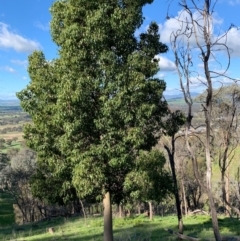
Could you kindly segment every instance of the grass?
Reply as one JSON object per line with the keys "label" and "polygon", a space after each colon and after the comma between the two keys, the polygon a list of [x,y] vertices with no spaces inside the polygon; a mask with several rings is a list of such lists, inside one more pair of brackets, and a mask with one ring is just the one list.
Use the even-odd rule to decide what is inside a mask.
{"label": "grass", "polygon": [[14,222],[13,204],[13,198],[12,200],[11,195],[6,193],[0,192],[0,227],[3,227],[8,226],[13,224]]}
{"label": "grass", "polygon": [[20,141],[16,141],[14,142],[10,145],[4,144],[4,146],[0,151],[0,153],[7,153],[8,151],[9,150],[13,148],[20,149],[22,148],[21,142]]}
{"label": "grass", "polygon": [[20,138],[18,139],[22,139],[23,132],[9,132],[5,134],[0,134],[0,138],[7,139],[11,139],[15,137]]}
{"label": "grass", "polygon": [[8,124],[2,125],[0,126],[0,130],[2,130],[6,128],[10,128],[24,126],[22,125],[30,122],[25,121],[27,122],[20,121],[17,125],[16,123],[14,124]]}
{"label": "grass", "polygon": [[[0,240],[37,241],[37,240],[48,241],[58,240],[89,241],[98,241],[103,240],[103,221],[102,217],[87,218],[86,222],[83,218],[77,217],[67,219],[61,218],[52,219],[54,220],[47,222],[41,222],[19,226],[14,225],[0,229]],[[177,231],[177,220],[176,216],[160,217],[155,217],[153,221],[149,221],[145,216],[137,216],[136,217],[124,218],[114,218],[113,223],[114,237],[116,241],[154,241],[165,240],[167,241],[176,240],[176,238],[167,232],[164,228],[169,228]],[[206,238],[212,238],[213,236],[210,217],[206,216],[192,216],[184,219],[185,229],[185,234],[193,237]],[[235,236],[240,235],[240,228],[239,230],[240,220],[234,219],[219,217],[219,222],[222,235],[230,235]],[[48,228],[53,227],[55,231],[53,234],[49,233]]]}

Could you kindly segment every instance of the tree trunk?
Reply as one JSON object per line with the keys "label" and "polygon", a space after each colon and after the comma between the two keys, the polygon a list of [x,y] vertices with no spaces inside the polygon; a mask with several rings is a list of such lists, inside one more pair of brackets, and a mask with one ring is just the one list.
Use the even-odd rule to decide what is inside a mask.
{"label": "tree trunk", "polygon": [[170,150],[170,148],[168,146],[164,145],[164,147],[167,151],[169,158],[172,173],[173,183],[174,192],[176,207],[177,211],[178,223],[178,229],[180,234],[183,234],[183,221],[181,209],[181,205],[178,188],[176,173],[175,168],[175,162],[174,158],[175,150],[175,138],[173,135],[171,138],[171,144],[172,150]]}
{"label": "tree trunk", "polygon": [[118,207],[119,212],[119,216],[120,218],[123,217],[123,209],[122,204],[119,204]]}
{"label": "tree trunk", "polygon": [[[226,182],[226,189],[225,187],[226,193],[226,202],[229,203],[230,203],[229,190],[229,165],[227,168],[225,180],[226,180],[225,184]],[[231,216],[231,209],[228,204],[227,206],[226,204],[226,210],[225,212],[226,216]]]}
{"label": "tree trunk", "polygon": [[153,218],[153,213],[152,202],[150,201],[148,202],[149,206],[149,218],[152,222]]}
{"label": "tree trunk", "polygon": [[[212,225],[214,233],[215,239],[217,241],[221,241],[222,239],[219,230],[217,215],[215,204],[212,192],[212,167],[210,151],[210,132],[211,128],[210,124],[211,118],[211,108],[212,110],[211,102],[206,104],[208,104],[208,105],[205,111],[206,129],[206,144],[205,148],[206,160],[206,164],[207,168],[206,173],[206,184],[207,192],[209,200],[210,207],[211,211]],[[211,100],[211,97],[208,98]],[[209,90],[210,92],[211,94],[211,90]]]}
{"label": "tree trunk", "polygon": [[112,209],[111,205],[110,192],[108,191],[105,195],[103,200],[104,214],[104,241],[113,241],[113,237],[112,222]]}
{"label": "tree trunk", "polygon": [[81,205],[82,211],[84,216],[85,224],[86,222],[86,214],[85,209],[83,203],[81,199],[79,199],[79,201]]}
{"label": "tree trunk", "polygon": [[[230,216],[231,216],[231,209],[235,211],[233,212],[236,212],[239,217],[240,213],[240,210],[236,207],[232,205],[231,204],[229,201],[229,177],[228,168],[230,167],[227,167],[227,175],[225,170],[224,172],[224,169],[222,169],[221,177],[222,185],[222,193],[223,201],[225,205],[226,209],[226,213]],[[228,176],[225,176],[226,175]]]}
{"label": "tree trunk", "polygon": [[138,215],[142,214],[141,213],[141,202],[139,202],[138,205]]}
{"label": "tree trunk", "polygon": [[188,213],[187,204],[186,195],[184,183],[183,179],[181,180],[182,184],[182,192],[184,205],[185,217],[187,217]]}

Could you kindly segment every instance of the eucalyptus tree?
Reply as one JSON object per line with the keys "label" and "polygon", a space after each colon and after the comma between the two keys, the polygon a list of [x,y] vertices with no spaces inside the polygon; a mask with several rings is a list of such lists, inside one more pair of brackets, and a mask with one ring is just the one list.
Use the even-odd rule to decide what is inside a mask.
{"label": "eucalyptus tree", "polygon": [[67,190],[73,185],[81,198],[94,193],[97,198],[103,199],[104,209],[104,240],[113,241],[112,226],[111,201],[118,202],[123,198],[123,192],[125,176],[134,168],[134,164],[140,150],[150,150],[159,136],[159,130],[162,126],[162,118],[167,110],[167,103],[161,100],[162,93],[165,89],[165,82],[157,78],[155,74],[159,71],[158,62],[155,56],[168,50],[167,46],[161,43],[157,23],[151,23],[148,30],[136,38],[135,33],[143,22],[142,7],[146,4],[150,4],[153,0],[131,0],[119,1],[115,0],[105,1],[67,0],[54,2],[50,10],[52,15],[51,28],[52,39],[57,44],[59,57],[55,60],[50,62],[46,60],[42,52],[34,52],[29,58],[29,73],[31,81],[27,88],[18,94],[23,108],[31,115],[33,122],[25,128],[25,136],[28,145],[36,151],[38,156],[38,163],[45,163],[52,169],[52,176],[61,177],[64,181],[62,191]]}
{"label": "eucalyptus tree", "polygon": [[[213,108],[212,121],[214,126],[215,131],[213,141],[214,146],[215,160],[218,162],[221,173],[222,197],[223,204],[226,208],[227,215],[231,214],[231,209],[233,209],[239,216],[240,214],[239,208],[230,202],[230,181],[229,168],[231,164],[235,158],[236,151],[239,144],[239,132],[238,134],[239,119],[238,118],[239,114],[240,87],[237,83],[227,86],[223,86],[219,88],[213,90]],[[202,99],[206,98],[206,91],[197,97],[197,101],[202,101]]]}

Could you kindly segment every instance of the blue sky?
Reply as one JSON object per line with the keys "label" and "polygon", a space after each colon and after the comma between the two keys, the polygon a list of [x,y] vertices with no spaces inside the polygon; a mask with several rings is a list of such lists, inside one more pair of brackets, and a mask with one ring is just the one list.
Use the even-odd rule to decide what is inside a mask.
{"label": "blue sky", "polygon": [[[51,20],[49,9],[54,1],[52,0],[0,0],[0,99],[12,99],[16,98],[15,93],[26,87],[30,80],[27,71],[27,59],[29,54],[36,49],[41,49],[44,53],[47,59],[51,60],[56,57],[57,49],[56,45],[52,42],[48,24]],[[176,0],[173,1],[169,9],[169,15],[170,19],[166,19],[169,0],[155,0],[153,4],[145,6],[143,10],[145,18],[144,24],[138,32],[146,30],[148,25],[151,21],[155,21],[160,25],[161,40],[165,43],[170,46],[169,39],[169,34],[176,28],[176,23],[172,20],[179,15],[180,8]],[[219,35],[230,26],[231,23],[240,28],[240,19],[239,15],[240,9],[240,0],[219,0],[214,15],[214,33]],[[169,48],[169,53],[160,56],[160,69],[159,76],[165,80],[167,84],[167,89],[166,94],[171,94],[178,93],[179,85],[178,77],[175,70],[171,48]],[[228,40],[233,52],[231,63],[231,67],[227,73],[232,77],[240,79],[239,65],[240,61],[240,31],[234,28],[230,33]],[[196,92],[201,92],[204,88],[202,84],[197,80],[193,78],[192,90]],[[219,53],[217,57],[219,61],[226,62],[226,55]],[[195,69],[201,73],[201,63],[196,61]],[[212,63],[212,68],[218,70],[222,66]],[[227,80],[220,80],[223,82],[227,82]]]}

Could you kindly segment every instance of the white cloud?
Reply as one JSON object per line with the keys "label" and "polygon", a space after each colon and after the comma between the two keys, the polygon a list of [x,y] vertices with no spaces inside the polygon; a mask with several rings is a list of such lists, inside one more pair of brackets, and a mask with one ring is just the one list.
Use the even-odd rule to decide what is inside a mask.
{"label": "white cloud", "polygon": [[[194,34],[190,34],[190,29],[191,31],[192,26],[191,24],[187,25],[190,20],[189,14],[185,11],[179,11],[176,17],[167,19],[163,25],[159,25],[160,29],[161,41],[165,43],[170,43],[174,39],[174,35],[178,35],[177,41],[178,47],[185,46],[188,41],[187,37],[182,33],[188,33],[190,37],[189,39],[190,47],[196,52],[198,49],[196,44],[196,40]],[[240,57],[240,28],[236,27],[232,27],[226,34],[221,28],[223,21],[215,12],[210,21],[210,25],[209,30],[211,34],[211,41],[216,45],[212,48],[217,52],[214,52],[215,56],[220,53],[226,53],[226,48],[222,45],[225,44],[229,47],[231,53],[231,57]],[[196,27],[197,35],[199,44],[204,47],[205,45],[203,36],[203,32],[201,28]],[[197,22],[199,26],[203,26],[203,17],[197,12],[193,12],[193,19]],[[235,0],[233,4],[240,4],[240,0]]]}
{"label": "white cloud", "polygon": [[[195,76],[190,78],[191,84],[190,82],[190,87],[191,91],[201,92],[205,90],[206,90],[207,86],[206,79],[204,76],[198,75],[200,76]],[[218,87],[229,85],[234,83],[234,81],[228,78],[219,76],[221,77],[216,78],[212,78],[212,79],[213,88],[220,88]]]}
{"label": "white cloud", "polygon": [[[226,44],[229,48],[230,53],[232,57],[239,57],[240,55],[240,40],[239,42],[240,36],[240,29],[239,29],[236,27],[232,27],[227,34],[227,35],[220,39],[222,40],[218,41],[222,44]],[[223,48],[222,46],[223,51],[225,50],[224,46]]]}
{"label": "white cloud", "polygon": [[14,64],[22,66],[26,66],[28,62],[27,60],[21,60],[13,59],[10,61]]}
{"label": "white cloud", "polygon": [[16,65],[22,66],[26,69],[27,69],[28,61],[26,60],[24,60],[12,59],[11,62],[12,63]]}
{"label": "white cloud", "polygon": [[8,66],[2,66],[4,67],[0,67],[0,70],[3,70],[11,73],[15,73],[16,71],[16,70]]}
{"label": "white cloud", "polygon": [[193,87],[197,87],[202,86],[205,82],[206,84],[206,78],[202,76],[198,76],[196,77],[191,77],[190,80],[190,86]]}
{"label": "white cloud", "polygon": [[[165,21],[164,26],[163,24],[160,28],[161,41],[165,43],[170,43],[172,38],[173,38],[173,34],[179,33],[178,34],[180,35],[185,32],[186,32],[190,33],[190,29],[192,26],[191,24],[187,25],[187,22],[191,23],[190,22],[190,15],[185,11],[179,11],[177,16],[173,18],[169,18],[169,19]],[[197,21],[200,25],[203,20],[199,14],[198,12],[194,12],[193,15],[193,19]],[[195,38],[193,34],[192,34],[190,38],[190,44],[192,45],[196,45],[195,42]],[[197,35],[199,36],[199,40],[201,43],[202,39],[201,33],[199,29],[197,29]],[[181,38],[183,43],[186,42],[186,38],[182,35],[179,39]]]}
{"label": "white cloud", "polygon": [[156,76],[158,78],[163,79],[165,76],[165,74],[160,71]]}
{"label": "white cloud", "polygon": [[49,23],[45,24],[43,24],[40,22],[35,22],[34,26],[44,31],[49,31],[50,27],[49,28]]}
{"label": "white cloud", "polygon": [[13,49],[18,52],[22,52],[29,53],[35,50],[40,49],[40,45],[38,42],[28,39],[25,38],[13,32],[9,31],[9,26],[1,22],[0,23],[0,48],[9,49]]}
{"label": "white cloud", "polygon": [[22,76],[24,77],[21,79],[26,80],[29,79],[25,76]]}
{"label": "white cloud", "polygon": [[[163,25],[159,25],[160,33],[161,37],[161,41],[165,43],[171,43],[171,42],[176,34],[179,36],[178,39],[178,43],[184,45],[187,43],[187,37],[182,33],[186,34],[186,33],[190,36],[189,40],[191,48],[192,47],[196,47],[196,42],[195,35],[191,32],[193,27],[191,23],[191,19],[190,15],[185,11],[183,10],[178,12],[177,16],[167,19]],[[193,11],[193,18],[198,24],[195,29],[198,40],[200,45],[205,45],[204,42],[203,33],[202,29],[197,26],[203,26],[204,22],[203,16],[201,16],[199,12],[195,11],[194,13]],[[223,21],[215,12],[209,22],[210,26],[209,27],[209,32],[212,33],[214,32],[214,27],[219,26],[223,23]]]}
{"label": "white cloud", "polygon": [[155,57],[159,59],[159,63],[160,71],[175,71],[176,69],[175,63],[172,61],[162,56],[156,56],[158,57]]}

